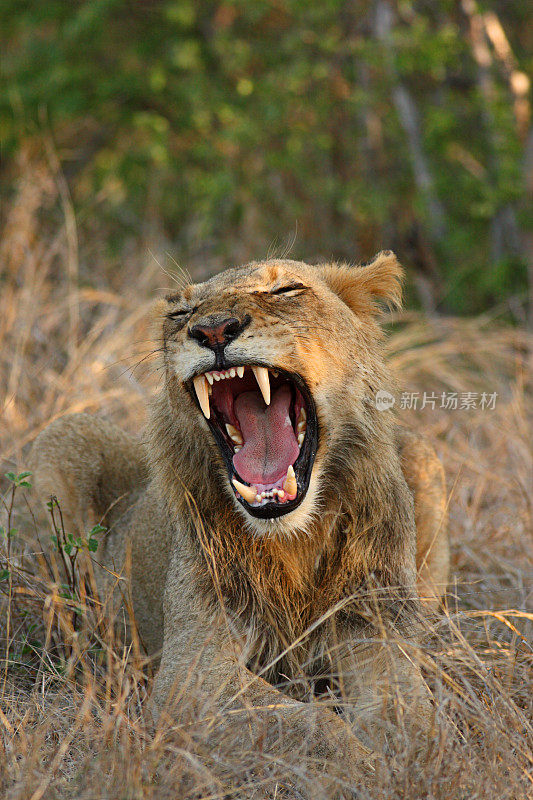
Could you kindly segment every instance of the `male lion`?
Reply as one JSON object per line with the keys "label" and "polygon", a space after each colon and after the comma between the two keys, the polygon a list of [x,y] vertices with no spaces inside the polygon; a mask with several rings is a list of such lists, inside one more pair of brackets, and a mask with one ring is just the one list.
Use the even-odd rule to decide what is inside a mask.
{"label": "male lion", "polygon": [[[352,776],[369,765],[369,750],[353,732],[372,746],[385,718],[398,709],[424,726],[431,708],[416,663],[416,634],[420,598],[436,606],[447,582],[448,560],[443,473],[432,448],[419,437],[398,428],[391,411],[376,408],[376,391],[391,388],[377,319],[378,301],[400,304],[402,270],[393,253],[383,252],[366,266],[311,266],[290,260],[271,260],[233,269],[167,297],[156,309],[164,384],[153,405],[147,447],[107,422],[82,414],[55,421],[36,440],[31,461],[42,496],[57,495],[67,528],[81,532],[98,520],[110,527],[99,546],[96,560],[117,569],[131,556],[131,592],[140,638],[148,653],[162,653],[152,698],[156,709],[169,709],[172,692],[193,681],[198,697],[209,696],[221,711],[217,732],[240,725],[242,737],[261,738],[263,748],[306,743],[312,757],[336,761],[344,773]],[[337,696],[337,712],[333,710],[312,696]],[[349,703],[350,715],[341,713],[342,701]],[[244,726],[237,710],[247,709]]]}

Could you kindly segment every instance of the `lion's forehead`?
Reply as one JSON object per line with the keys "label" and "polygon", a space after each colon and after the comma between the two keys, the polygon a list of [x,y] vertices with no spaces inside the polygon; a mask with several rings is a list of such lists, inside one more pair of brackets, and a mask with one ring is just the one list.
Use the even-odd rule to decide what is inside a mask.
{"label": "lion's forehead", "polygon": [[187,300],[195,300],[200,301],[213,298],[230,296],[236,299],[241,293],[243,297],[251,291],[267,291],[281,280],[293,278],[305,278],[309,280],[317,279],[313,268],[303,262],[284,260],[271,260],[259,262],[252,262],[246,265],[227,269],[198,284],[192,284],[184,291],[184,295]]}

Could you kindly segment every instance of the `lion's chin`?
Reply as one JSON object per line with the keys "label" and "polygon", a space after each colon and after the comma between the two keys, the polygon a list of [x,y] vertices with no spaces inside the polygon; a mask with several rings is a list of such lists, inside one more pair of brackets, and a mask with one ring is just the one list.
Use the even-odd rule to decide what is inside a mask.
{"label": "lion's chin", "polygon": [[[298,509],[306,500],[318,444],[318,423],[314,400],[306,383],[300,375],[270,366],[255,363],[237,365],[227,364],[225,370],[213,370],[195,375],[186,385],[204,416],[224,461],[236,503],[246,512],[246,519],[252,518],[266,522],[258,526],[263,534],[270,531],[275,521],[283,517],[291,518],[290,528],[295,529],[292,519]],[[302,521],[309,513],[302,510],[295,518]]]}
{"label": "lion's chin", "polygon": [[308,535],[312,525],[319,513],[319,480],[316,474],[317,470],[313,469],[307,490],[297,507],[281,516],[268,518],[259,518],[249,513],[243,504],[238,501],[234,494],[233,499],[234,504],[243,520],[246,529],[254,536],[258,538],[282,539],[297,539]]}

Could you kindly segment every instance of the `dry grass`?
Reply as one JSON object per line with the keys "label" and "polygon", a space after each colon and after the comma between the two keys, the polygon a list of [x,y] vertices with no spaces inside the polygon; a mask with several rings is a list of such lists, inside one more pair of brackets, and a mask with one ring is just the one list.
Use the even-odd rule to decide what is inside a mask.
{"label": "dry grass", "polygon": [[[399,411],[404,420],[426,431],[442,456],[448,480],[453,579],[445,612],[419,653],[438,709],[432,738],[415,746],[399,733],[396,753],[382,760],[374,784],[360,789],[360,798],[396,798],[523,798],[533,795],[533,543],[531,532],[531,462],[528,444],[527,339],[524,332],[499,326],[493,319],[427,321],[408,313],[398,318],[389,344],[405,390],[438,393],[437,408]],[[48,523],[33,517],[34,497],[22,487],[15,491],[6,479],[1,485],[11,537],[2,544],[0,594],[4,630],[0,666],[0,794],[7,799],[74,798],[171,798],[334,797],[333,792],[307,776],[297,752],[275,761],[258,746],[243,753],[231,739],[210,748],[205,721],[210,711],[182,697],[183,724],[175,731],[150,731],[139,712],[150,681],[150,665],[120,635],[123,612],[89,599],[80,570],[69,590],[61,590],[60,566],[53,557],[30,557],[50,535]],[[148,253],[128,255],[117,272],[104,264],[79,264],[75,225],[67,193],[50,160],[24,164],[3,230],[0,310],[1,446],[3,472],[23,470],[28,444],[51,419],[76,410],[99,411],[129,429],[138,430],[145,417],[146,401],[157,385],[146,314],[156,287],[169,281]],[[441,391],[498,392],[495,410],[439,409]]]}

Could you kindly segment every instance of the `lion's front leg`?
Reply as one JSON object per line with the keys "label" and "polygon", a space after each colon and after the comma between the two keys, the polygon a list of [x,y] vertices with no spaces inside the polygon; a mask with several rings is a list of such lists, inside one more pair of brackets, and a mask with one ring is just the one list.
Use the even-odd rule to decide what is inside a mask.
{"label": "lion's front leg", "polygon": [[171,565],[166,587],[164,615],[165,619],[164,644],[160,669],[156,679],[152,698],[155,713],[161,726],[179,724],[184,709],[198,708],[197,719],[207,721],[209,747],[214,747],[226,735],[246,750],[259,748],[279,760],[288,754],[301,753],[307,760],[308,768],[325,778],[328,773],[353,786],[373,770],[372,752],[359,741],[339,715],[316,703],[302,703],[288,697],[245,667],[236,637],[232,634],[230,622],[219,608],[207,611],[184,574]]}
{"label": "lion's front leg", "polygon": [[416,661],[416,648],[391,638],[369,641],[353,641],[344,646],[338,664],[342,694],[347,704],[348,716],[355,730],[373,750],[383,751],[396,739],[399,729],[428,730],[434,715],[429,692]]}

